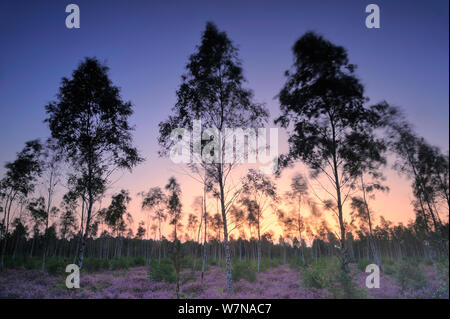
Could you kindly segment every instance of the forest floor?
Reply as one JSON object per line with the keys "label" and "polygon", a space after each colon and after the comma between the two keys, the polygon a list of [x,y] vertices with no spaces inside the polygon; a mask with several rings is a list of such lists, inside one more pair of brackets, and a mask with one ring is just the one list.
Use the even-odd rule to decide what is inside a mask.
{"label": "forest floor", "polygon": [[[125,270],[105,271],[80,275],[80,289],[68,289],[65,285],[65,275],[50,275],[37,270],[11,269],[0,273],[0,298],[151,298],[174,298],[175,284],[160,282],[150,282],[147,272],[148,266],[140,266]],[[181,290],[181,298],[227,298],[286,299],[337,298],[343,297],[331,289],[305,288],[301,280],[303,270],[291,268],[287,265],[281,265],[258,274],[256,282],[249,282],[241,279],[233,285],[233,294],[227,295],[224,291],[226,278],[224,270],[211,266],[205,274],[204,283],[200,283],[200,273],[185,272]],[[365,283],[367,274],[358,269],[355,264],[351,266],[354,285],[359,292],[358,297],[366,298],[436,298],[436,291],[442,288],[438,275],[431,266],[422,266],[427,281],[423,286],[412,289],[401,289],[392,276],[384,274],[380,275],[380,288],[367,289]]]}

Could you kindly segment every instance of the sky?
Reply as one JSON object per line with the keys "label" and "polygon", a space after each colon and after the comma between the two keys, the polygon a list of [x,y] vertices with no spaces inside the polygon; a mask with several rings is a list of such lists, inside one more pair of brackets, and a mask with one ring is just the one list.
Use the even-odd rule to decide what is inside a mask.
{"label": "sky", "polygon": [[[357,74],[365,86],[366,94],[373,103],[385,100],[402,108],[418,133],[431,143],[448,152],[449,136],[449,31],[448,0],[418,1],[301,1],[264,1],[260,0],[198,1],[193,0],[175,1],[35,1],[8,0],[0,2],[0,164],[11,161],[27,140],[47,137],[51,134],[43,121],[46,117],[44,106],[55,98],[62,76],[69,76],[83,58],[95,56],[110,67],[110,77],[113,83],[121,88],[121,97],[133,103],[134,113],[130,120],[135,127],[134,142],[146,161],[132,172],[119,175],[108,191],[110,195],[125,187],[133,195],[154,186],[164,186],[171,175],[179,177],[184,191],[183,202],[186,210],[190,209],[193,197],[201,194],[200,187],[188,177],[179,173],[180,169],[167,159],[158,157],[158,123],[166,119],[176,100],[175,94],[189,56],[200,42],[201,35],[207,21],[212,21],[229,36],[238,48],[248,87],[254,91],[256,101],[266,103],[273,120],[279,113],[279,106],[276,96],[285,82],[284,73],[292,64],[292,44],[307,31],[314,30],[332,42],[345,47],[348,51],[350,62],[358,65]],[[389,169],[385,172],[392,192],[379,196],[374,204],[377,212],[396,222],[406,222],[414,216],[411,205],[412,195],[409,181]],[[368,30],[365,25],[365,6],[375,2],[380,8],[381,28]],[[65,8],[71,2],[80,7],[80,29],[68,29],[65,25],[66,13]],[[137,223],[144,215],[136,198],[129,206]],[[280,189],[285,189],[293,172],[304,169],[298,168],[284,172],[284,181],[280,181]],[[287,150],[286,134],[280,131],[279,140],[280,152]],[[2,166],[0,176],[5,172]]]}

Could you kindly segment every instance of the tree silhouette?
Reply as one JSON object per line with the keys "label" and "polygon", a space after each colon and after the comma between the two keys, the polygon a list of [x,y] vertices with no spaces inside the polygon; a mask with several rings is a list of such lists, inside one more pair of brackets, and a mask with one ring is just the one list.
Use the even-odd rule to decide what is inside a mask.
{"label": "tree silhouette", "polygon": [[0,266],[0,270],[3,270],[4,266],[4,258],[6,253],[7,241],[9,229],[11,209],[13,203],[22,197],[26,197],[33,192],[37,178],[42,174],[42,163],[40,158],[42,150],[42,145],[37,139],[26,143],[25,147],[18,153],[16,158],[13,162],[9,162],[5,165],[6,171],[5,177],[0,182],[0,198],[4,200],[3,210],[2,233],[1,232],[2,248]]}
{"label": "tree silhouette", "polygon": [[308,165],[316,176],[322,174],[326,176],[334,189],[335,194],[330,193],[338,208],[333,209],[339,221],[342,264],[343,270],[348,272],[348,254],[346,246],[343,206],[348,196],[345,189],[353,183],[361,163],[370,158],[375,159],[380,156],[378,149],[370,147],[378,142],[373,130],[381,125],[378,107],[365,107],[364,88],[354,74],[355,65],[349,63],[346,51],[343,47],[335,45],[312,32],[308,32],[299,39],[293,47],[294,59],[293,70],[286,72],[287,80],[279,95],[282,115],[274,121],[283,127],[290,128],[289,153],[280,157],[281,166],[286,166],[299,158]]}
{"label": "tree silhouette", "polygon": [[302,234],[305,229],[305,220],[302,214],[302,209],[303,205],[307,205],[314,209],[315,204],[310,198],[308,192],[308,186],[307,182],[305,178],[302,174],[298,173],[292,177],[291,184],[291,190],[286,193],[286,197],[293,208],[291,212],[287,214],[286,218],[290,219],[286,222],[294,228],[297,233],[299,237],[299,242],[301,249],[301,255],[302,263],[305,267],[306,263],[304,251],[305,245]]}
{"label": "tree silhouette", "polygon": [[[192,130],[193,128],[194,120],[201,120],[201,138],[211,143],[202,143],[192,146],[196,154],[201,154],[201,163],[207,170],[209,175],[218,186],[223,224],[227,274],[227,293],[232,291],[231,259],[228,236],[227,212],[236,196],[232,195],[227,199],[227,177],[237,162],[225,163],[226,137],[225,128],[239,128],[258,127],[267,116],[267,112],[263,106],[252,101],[252,91],[243,88],[244,79],[240,62],[237,57],[237,50],[225,32],[220,32],[213,23],[208,22],[202,36],[202,40],[195,53],[190,56],[186,74],[182,76],[182,83],[177,92],[177,102],[172,110],[173,114],[164,122],[160,123],[159,128],[160,133],[159,142],[161,146],[161,155],[167,155],[176,141],[171,138],[174,130],[181,127]],[[211,134],[210,129],[214,129],[219,135]],[[207,157],[215,159],[211,161],[203,159]],[[215,146],[211,148],[212,141]]]}
{"label": "tree silhouette", "polygon": [[42,264],[41,269],[42,273],[45,269],[45,266],[47,250],[49,242],[48,234],[47,234],[49,227],[49,222],[51,215],[57,215],[57,208],[52,206],[53,202],[53,198],[55,191],[56,186],[60,181],[61,169],[60,171],[61,154],[59,153],[54,140],[49,139],[46,144],[43,153],[43,160],[42,158],[43,166],[43,175],[45,176],[46,196],[47,194],[46,201],[46,215],[44,223],[45,227],[44,234],[44,247],[42,257]]}
{"label": "tree silhouette", "polygon": [[390,148],[397,156],[397,161],[394,166],[396,169],[410,177],[413,181],[412,187],[419,204],[423,219],[426,224],[430,221],[430,228],[434,228],[434,234],[438,234],[439,238],[428,238],[433,242],[437,242],[438,248],[443,251],[448,255],[448,244],[444,243],[446,236],[435,203],[438,198],[443,199],[446,203],[448,213],[449,201],[448,203],[449,186],[448,182],[449,170],[448,157],[441,153],[439,149],[428,144],[424,139],[417,136],[398,108],[391,107],[390,115],[387,120],[390,130],[389,129]]}
{"label": "tree silhouette", "polygon": [[144,221],[140,221],[139,224],[136,234],[136,238],[139,239],[143,239],[146,233],[145,225]]}
{"label": "tree silhouette", "polygon": [[94,202],[103,194],[106,184],[111,173],[118,169],[131,169],[143,160],[133,146],[131,133],[132,129],[128,121],[132,113],[132,107],[130,102],[124,102],[117,87],[113,86],[107,74],[108,68],[94,58],[86,58],[72,74],[72,79],[63,78],[56,101],[50,103],[45,107],[48,115],[47,122],[57,147],[70,162],[77,173],[78,180],[85,190],[87,199],[87,218],[78,258],[78,264],[81,269],[91,221]]}
{"label": "tree silhouette", "polygon": [[131,197],[129,196],[129,192],[125,190],[121,190],[118,194],[112,195],[111,202],[108,208],[102,210],[99,214],[104,220],[107,226],[109,226],[112,230],[113,234],[115,233],[118,238],[120,239],[116,255],[120,256],[121,254],[123,243],[123,237],[126,230],[126,226],[127,220],[131,220],[131,214],[127,210],[127,206],[131,200]]}
{"label": "tree silhouette", "polygon": [[242,195],[240,201],[247,210],[248,214],[254,222],[257,229],[257,236],[258,240],[257,251],[257,272],[259,273],[260,269],[261,255],[261,236],[264,229],[263,220],[265,210],[278,201],[277,191],[276,186],[271,179],[251,168],[243,180]]}
{"label": "tree silhouette", "polygon": [[60,233],[63,240],[62,254],[65,256],[65,239],[75,236],[77,228],[77,222],[75,213],[78,206],[77,200],[77,196],[71,192],[67,192],[63,197],[63,199],[60,205],[61,207],[61,211],[59,223],[60,227]]}
{"label": "tree silhouette", "polygon": [[179,299],[180,283],[180,275],[182,264],[183,257],[181,249],[181,243],[178,237],[177,233],[177,229],[180,225],[180,221],[182,212],[181,195],[181,190],[180,186],[175,178],[171,177],[165,187],[166,191],[168,192],[167,197],[167,207],[169,219],[170,224],[174,226],[174,237],[172,255],[171,253],[172,260],[176,274],[176,295]]}
{"label": "tree silhouette", "polygon": [[74,236],[77,228],[76,221],[75,212],[78,206],[76,195],[71,192],[69,192],[64,195],[61,203],[60,228],[61,235],[63,239],[68,238],[66,237]]}
{"label": "tree silhouette", "polygon": [[177,225],[178,227],[180,222],[181,216],[181,211],[182,207],[181,200],[180,195],[181,197],[181,190],[180,186],[175,178],[171,177],[165,187],[165,188],[168,193],[166,197],[167,202],[166,205],[169,218],[169,223],[174,226],[174,231],[173,235],[174,237],[174,241],[178,241],[177,229]]}
{"label": "tree silhouette", "polygon": [[39,229],[44,223],[47,218],[47,211],[45,205],[45,201],[44,197],[38,197],[40,198],[33,199],[29,202],[27,207],[33,222],[33,240],[30,255],[31,258],[33,255],[33,251],[36,240],[39,234]]}
{"label": "tree silhouette", "polygon": [[26,241],[26,237],[28,234],[28,228],[27,226],[23,224],[22,220],[19,218],[15,218],[11,225],[14,227],[14,230],[11,237],[14,241],[14,248],[12,258],[15,259],[16,253],[21,243]]}
{"label": "tree silhouette", "polygon": [[157,221],[157,225],[159,237],[159,243],[158,262],[159,264],[161,259],[162,239],[162,234],[161,229],[162,223],[166,221],[167,215],[165,211],[167,199],[165,194],[163,192],[160,187],[155,187],[150,189],[147,193],[141,192],[140,195],[143,196],[142,208],[152,211],[154,215],[153,219]]}

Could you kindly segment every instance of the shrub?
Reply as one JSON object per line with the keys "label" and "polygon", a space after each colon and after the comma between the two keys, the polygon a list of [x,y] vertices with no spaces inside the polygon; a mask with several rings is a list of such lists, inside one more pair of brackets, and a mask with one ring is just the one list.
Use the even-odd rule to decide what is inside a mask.
{"label": "shrub", "polygon": [[[216,266],[221,268],[225,268],[226,266],[226,262],[225,258],[222,258],[219,263],[219,259],[215,260],[213,259],[209,259],[207,260],[207,264],[210,266]],[[200,271],[201,269],[201,260],[200,262]],[[238,260],[237,258],[236,260]]]}
{"label": "shrub", "polygon": [[357,268],[362,271],[365,272],[366,268],[368,265],[374,263],[369,259],[359,259],[357,263]]}
{"label": "shrub", "polygon": [[336,281],[332,286],[330,290],[334,298],[352,299],[356,299],[367,298],[367,294],[366,291],[358,287],[354,280],[354,274],[344,272],[344,271],[340,270],[339,274]]}
{"label": "shrub", "polygon": [[34,258],[28,257],[30,258],[25,258],[24,263],[24,268],[29,269],[39,269],[41,265],[41,260],[36,258]]}
{"label": "shrub", "polygon": [[181,282],[183,285],[188,282],[191,281],[196,281],[197,279],[197,277],[195,273],[193,272],[188,272],[190,273],[182,274],[181,277]]}
{"label": "shrub", "polygon": [[301,279],[303,284],[306,288],[310,288],[323,289],[329,287],[332,281],[330,277],[330,273],[327,270],[319,268],[320,267],[308,266],[302,273]]}
{"label": "shrub", "polygon": [[[193,257],[189,256],[183,258],[183,262],[182,267],[184,269],[191,269],[193,268],[195,259]],[[200,263],[200,271],[201,269],[201,259],[197,259],[196,264],[196,270],[198,270],[199,269],[199,265]]]}
{"label": "shrub", "polygon": [[433,261],[430,259],[424,259],[423,263],[428,266],[429,266],[433,265]]}
{"label": "shrub", "polygon": [[176,281],[176,275],[175,270],[172,263],[169,259],[161,259],[160,264],[157,259],[151,259],[148,274],[151,281],[163,281],[171,283],[175,283]]}
{"label": "shrub", "polygon": [[104,270],[106,270],[110,268],[109,262],[107,259],[91,258],[85,258],[83,259],[83,263],[82,270],[83,270],[87,272],[94,272]]}
{"label": "shrub", "polygon": [[[183,263],[182,268],[196,271],[201,271],[202,265],[202,258],[195,258],[188,256],[183,258]],[[205,265],[206,270],[209,265],[208,266],[208,261]],[[195,264],[195,270],[194,267],[194,262]]]}
{"label": "shrub", "polygon": [[388,265],[392,266],[395,265],[396,262],[395,261],[393,258],[383,258],[382,260],[382,264],[384,265]]}
{"label": "shrub", "polygon": [[25,263],[25,257],[23,256],[16,256],[13,260],[12,256],[7,256],[6,259],[6,268],[11,269],[17,269],[22,267]]}
{"label": "shrub", "polygon": [[[185,257],[188,261],[185,261],[185,265],[183,268],[191,270],[193,269],[193,261],[192,259],[192,264],[189,260],[189,257]],[[202,258],[198,258],[196,263],[195,270],[196,271],[201,271],[202,269]],[[209,260],[208,259],[205,263],[205,271],[208,271],[211,264]],[[217,265],[217,263],[214,264]]]}
{"label": "shrub", "polygon": [[305,268],[301,273],[302,284],[307,288],[312,288],[321,289],[329,287],[338,275],[339,271],[339,267],[338,260],[333,258],[320,258],[317,262],[313,263]]}
{"label": "shrub", "polygon": [[416,289],[421,287],[425,285],[426,281],[421,269],[417,264],[403,260],[398,265],[394,276],[401,287],[403,291],[408,288],[412,288]]}
{"label": "shrub", "polygon": [[215,260],[212,259],[208,260],[208,264],[212,266],[217,266],[218,264],[219,263]]}
{"label": "shrub", "polygon": [[110,265],[111,270],[123,270],[121,269],[127,270],[130,266],[130,260],[124,257],[119,257],[111,260]]}
{"label": "shrub", "polygon": [[133,260],[133,265],[136,266],[144,266],[146,265],[146,261],[144,257],[135,257]]}
{"label": "shrub", "polygon": [[385,274],[390,275],[394,275],[397,270],[396,260],[391,258],[383,258],[382,261],[382,270]]}
{"label": "shrub", "polygon": [[233,281],[239,281],[241,278],[250,282],[255,282],[256,280],[256,267],[253,262],[245,261],[242,261],[238,262],[234,262],[232,265],[232,275]]}
{"label": "shrub", "polygon": [[448,259],[444,259],[438,262],[435,268],[437,272],[440,282],[439,286],[434,293],[432,297],[436,298],[447,299],[449,298],[449,261]]}
{"label": "shrub", "polygon": [[269,270],[267,269],[273,268],[279,266],[282,262],[282,261],[278,259],[262,258],[260,262],[260,271],[263,272]]}
{"label": "shrub", "polygon": [[66,266],[69,264],[68,260],[55,258],[47,258],[45,266],[45,270],[50,274],[64,274]]}
{"label": "shrub", "polygon": [[353,274],[347,273],[341,270],[341,266],[339,260],[336,258],[320,258],[317,263],[314,263],[303,269],[301,273],[301,278],[303,286],[307,288],[326,289],[331,298],[361,298],[366,296],[363,290],[359,289],[354,281]]}
{"label": "shrub", "polygon": [[[297,257],[299,258],[291,258],[287,260],[287,262],[289,265],[291,269],[298,269],[303,267],[303,263],[302,262],[301,257]],[[283,261],[281,260],[280,259],[279,264],[283,264]]]}
{"label": "shrub", "polygon": [[387,264],[383,266],[383,271],[385,274],[392,275],[395,273],[396,269],[394,265]]}

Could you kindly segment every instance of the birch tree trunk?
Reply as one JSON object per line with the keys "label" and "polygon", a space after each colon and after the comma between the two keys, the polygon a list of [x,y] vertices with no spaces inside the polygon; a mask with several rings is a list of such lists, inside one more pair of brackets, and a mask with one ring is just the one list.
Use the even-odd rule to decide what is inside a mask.
{"label": "birch tree trunk", "polygon": [[371,216],[368,204],[366,198],[366,191],[364,182],[363,175],[361,175],[361,182],[363,193],[363,198],[368,220],[369,228],[369,242],[372,253],[375,262],[379,267],[381,271],[382,268],[380,267],[382,267],[376,247],[374,242],[373,235],[372,227]]}
{"label": "birch tree trunk", "polygon": [[229,244],[228,239],[228,232],[226,215],[225,200],[225,195],[223,181],[222,163],[219,163],[219,177],[220,199],[222,215],[224,234],[224,243],[226,262],[227,293],[232,293],[232,281],[231,264],[231,260]]}

